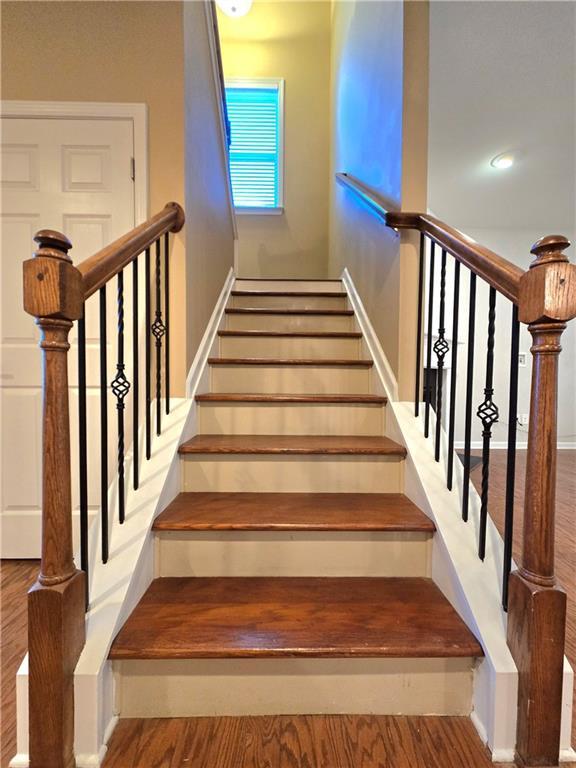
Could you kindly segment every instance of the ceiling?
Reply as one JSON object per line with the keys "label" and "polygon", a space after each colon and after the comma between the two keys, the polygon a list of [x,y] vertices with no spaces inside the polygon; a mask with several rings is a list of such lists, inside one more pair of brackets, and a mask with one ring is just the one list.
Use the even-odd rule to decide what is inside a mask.
{"label": "ceiling", "polygon": [[[575,232],[576,136],[576,4],[572,2],[490,2],[480,1],[448,2],[432,0],[431,9],[429,175],[429,208],[438,216],[461,228],[539,228],[543,234],[556,231],[568,234]],[[503,152],[512,152],[517,160],[511,170],[499,171],[490,166],[490,159]]]}

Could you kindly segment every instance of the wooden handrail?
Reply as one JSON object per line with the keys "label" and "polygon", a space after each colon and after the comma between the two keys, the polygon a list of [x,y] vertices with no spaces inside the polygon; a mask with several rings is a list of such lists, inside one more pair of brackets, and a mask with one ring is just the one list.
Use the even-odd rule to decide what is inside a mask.
{"label": "wooden handrail", "polygon": [[153,244],[160,236],[167,232],[177,232],[181,230],[185,221],[184,211],[178,203],[170,202],[158,213],[139,226],[135,228],[98,252],[76,266],[82,277],[81,283],[85,301],[87,299],[116,275],[149,246]]}
{"label": "wooden handrail", "polygon": [[471,238],[451,226],[428,214],[412,212],[388,211],[383,198],[360,181],[347,174],[340,173],[335,175],[338,182],[352,190],[366,202],[385,222],[387,226],[396,229],[414,229],[425,234],[499,292],[517,304],[519,284],[524,271],[516,265],[476,242]]}

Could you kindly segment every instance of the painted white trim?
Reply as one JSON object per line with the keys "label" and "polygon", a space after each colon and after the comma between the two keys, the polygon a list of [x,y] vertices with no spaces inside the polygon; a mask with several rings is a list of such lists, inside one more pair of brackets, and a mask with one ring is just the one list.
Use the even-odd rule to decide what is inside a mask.
{"label": "painted white trim", "polygon": [[34,119],[120,119],[131,120],[133,124],[134,159],[136,172],[134,182],[134,206],[135,226],[145,222],[149,216],[149,173],[148,150],[148,109],[145,103],[85,102],[31,101],[3,100],[0,103],[0,117]]}
{"label": "painted white trim", "polygon": [[228,205],[233,229],[234,240],[238,240],[238,235],[235,206],[234,206],[230,171],[228,137],[224,105],[226,96],[222,89],[220,66],[220,60],[218,49],[217,31],[218,27],[217,15],[214,6],[209,0],[205,0],[204,7],[207,26],[207,34],[209,46],[215,92],[217,97],[221,147],[225,161],[226,169]]}
{"label": "painted white trim", "polygon": [[374,366],[380,378],[386,394],[389,400],[394,401],[398,400],[398,386],[396,378],[373,327],[347,268],[342,272],[341,278],[361,330],[368,348],[369,353],[374,362]]}
{"label": "painted white trim", "polygon": [[[557,450],[576,450],[576,442],[563,442],[559,441],[557,444]],[[508,446],[507,442],[503,441],[492,441],[490,445],[492,450],[506,450]],[[471,441],[470,445],[471,449],[476,450],[482,449],[483,445],[482,441]],[[516,444],[516,449],[521,450],[527,449],[528,445],[527,441],[518,441]],[[454,450],[463,450],[466,444],[462,441],[458,441],[454,443]]]}
{"label": "painted white trim", "polygon": [[[0,519],[1,524],[0,551],[0,559],[37,559],[40,553],[41,543],[42,511],[38,509],[24,510],[9,510],[2,511]],[[72,512],[73,528],[74,533],[79,532],[79,509],[74,509]],[[74,545],[74,552],[78,549],[75,535]],[[89,514],[94,515],[93,511],[89,509]]]}
{"label": "painted white trim", "polygon": [[186,380],[186,389],[187,397],[191,398],[196,394],[202,377],[206,371],[207,362],[208,358],[218,342],[217,333],[223,324],[225,318],[224,311],[230,295],[235,279],[235,274],[232,267],[229,272],[210,318],[204,334],[197,351]]}
{"label": "painted white trim", "polygon": [[226,87],[265,88],[276,87],[278,91],[278,111],[279,115],[278,126],[278,170],[279,174],[278,185],[278,205],[273,208],[243,209],[239,206],[236,212],[249,213],[253,212],[263,215],[280,215],[284,213],[285,155],[285,80],[281,78],[226,78]]}

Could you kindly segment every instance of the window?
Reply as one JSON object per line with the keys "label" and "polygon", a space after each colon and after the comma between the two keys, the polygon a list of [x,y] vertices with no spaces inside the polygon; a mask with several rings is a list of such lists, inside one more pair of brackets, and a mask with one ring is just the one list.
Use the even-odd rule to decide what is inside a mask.
{"label": "window", "polygon": [[230,123],[230,170],[234,204],[239,212],[270,213],[281,212],[283,201],[283,80],[234,80],[226,82],[226,95],[228,115]]}

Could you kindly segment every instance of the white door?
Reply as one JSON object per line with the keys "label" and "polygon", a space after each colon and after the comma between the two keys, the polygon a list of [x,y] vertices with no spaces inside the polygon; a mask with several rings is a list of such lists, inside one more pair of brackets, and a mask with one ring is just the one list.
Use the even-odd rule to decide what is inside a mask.
{"label": "white door", "polygon": [[[51,119],[2,117],[1,146],[2,225],[1,248],[2,290],[1,334],[2,478],[2,557],[38,557],[40,548],[41,462],[41,357],[38,346],[39,334],[32,317],[24,313],[22,295],[22,262],[31,256],[34,246],[32,239],[36,231],[44,228],[60,230],[72,241],[70,256],[77,264],[135,226],[132,160],[134,153],[134,132],[132,119]],[[88,398],[96,402],[98,395],[98,314],[91,298],[86,314]],[[76,463],[77,400],[73,393],[71,402],[72,462]],[[98,433],[97,408],[89,408],[89,445]],[[69,372],[72,385],[76,382],[75,329],[71,336],[73,347],[70,354]],[[98,472],[90,472],[91,498],[97,498]],[[108,307],[109,319],[113,321],[115,297],[109,290]],[[73,485],[73,505],[77,505],[77,489]],[[89,456],[90,464],[97,465],[97,456]]]}

